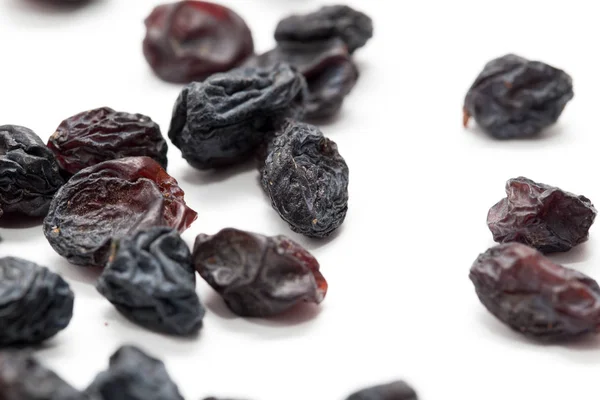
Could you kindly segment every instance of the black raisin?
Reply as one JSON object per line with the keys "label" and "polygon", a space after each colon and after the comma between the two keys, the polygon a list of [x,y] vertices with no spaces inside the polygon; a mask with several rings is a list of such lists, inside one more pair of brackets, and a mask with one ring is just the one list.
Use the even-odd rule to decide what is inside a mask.
{"label": "black raisin", "polygon": [[364,389],[354,393],[347,398],[347,400],[417,400],[417,394],[405,381],[395,381],[390,383],[375,386]]}

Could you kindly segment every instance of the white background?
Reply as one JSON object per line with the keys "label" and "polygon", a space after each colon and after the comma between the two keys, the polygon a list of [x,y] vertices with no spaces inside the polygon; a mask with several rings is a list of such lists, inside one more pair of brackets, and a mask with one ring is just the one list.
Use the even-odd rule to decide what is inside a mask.
{"label": "white background", "polygon": [[[235,318],[200,278],[197,289],[208,310],[202,335],[194,340],[179,340],[142,330],[125,320],[95,291],[91,272],[68,264],[50,249],[39,227],[0,229],[0,254],[27,257],[63,274],[76,292],[75,315],[69,327],[38,352],[40,358],[78,388],[84,388],[107,363],[108,356],[121,344],[134,343],[163,359],[185,398],[195,400],[210,395],[256,400],[341,400],[356,388],[400,378],[408,380],[424,399],[504,400],[509,399],[597,399],[600,370],[600,339],[565,345],[540,345],[527,340],[500,324],[480,305],[467,274],[474,259],[494,243],[485,223],[487,210],[504,195],[505,180],[521,175],[583,195],[600,202],[600,169],[598,164],[600,69],[597,14],[589,1],[428,1],[356,0],[346,2],[373,16],[376,35],[355,57],[362,76],[336,121],[321,128],[336,143],[350,167],[350,204],[346,222],[333,240],[309,241],[292,233],[271,208],[257,184],[257,172],[249,167],[218,173],[202,173],[186,165],[175,146],[170,146],[169,172],[182,184],[188,202],[200,217],[183,236],[190,245],[198,233],[213,233],[228,226],[270,234],[286,234],[307,246],[319,260],[331,288],[319,314],[267,321]],[[147,114],[159,123],[166,136],[172,106],[181,86],[163,83],[151,73],[142,55],[143,20],[157,0],[99,0],[89,6],[68,12],[37,6],[26,0],[0,1],[0,123],[27,125],[46,140],[63,119],[86,109],[108,106],[119,110]],[[538,140],[505,142],[491,140],[475,128],[462,129],[462,97],[485,62],[509,51],[563,68],[573,76],[576,95],[557,124]],[[278,19],[293,12],[314,10],[324,3],[316,0],[223,0],[246,19],[254,34],[257,52],[273,47],[272,34]],[[600,278],[600,232],[593,226],[589,243],[553,259]]]}

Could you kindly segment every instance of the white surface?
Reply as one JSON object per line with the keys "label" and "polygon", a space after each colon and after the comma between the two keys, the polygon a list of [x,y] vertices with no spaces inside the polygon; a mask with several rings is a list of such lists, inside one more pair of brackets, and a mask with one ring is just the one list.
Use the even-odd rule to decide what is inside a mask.
{"label": "white surface", "polygon": [[[75,314],[70,326],[38,353],[41,359],[80,389],[106,366],[109,355],[122,343],[134,343],[163,359],[186,399],[196,400],[209,394],[254,400],[341,400],[356,388],[404,377],[419,391],[421,399],[597,399],[600,367],[600,339],[574,345],[544,346],[527,341],[495,321],[478,302],[467,273],[476,256],[494,243],[485,224],[487,209],[503,196],[504,181],[519,174],[584,195],[600,203],[598,97],[600,86],[600,67],[596,49],[599,32],[596,13],[581,6],[590,2],[442,0],[430,1],[353,0],[347,2],[369,13],[375,21],[376,37],[355,56],[362,75],[336,122],[322,128],[337,143],[351,170],[349,215],[338,236],[328,242],[310,242],[292,233],[271,208],[257,184],[255,170],[209,175],[194,170],[183,161],[177,148],[170,146],[169,170],[185,190],[188,203],[199,213],[199,220],[183,235],[190,245],[197,233],[214,233],[226,225],[271,234],[284,233],[306,245],[320,261],[330,289],[319,315],[311,319],[272,322],[234,318],[201,279],[197,289],[208,309],[202,336],[189,342],[150,333],[127,322],[96,292],[86,271],[69,265],[50,249],[39,226],[26,229],[0,229],[0,255],[23,256],[51,267],[65,276],[76,292]],[[62,119],[86,109],[103,106],[150,115],[167,132],[172,105],[181,87],[155,79],[141,53],[142,21],[157,0],[104,0],[72,13],[38,9],[25,0],[0,1],[0,122],[29,126],[46,141]],[[574,77],[576,95],[559,122],[542,140],[497,143],[474,129],[461,129],[463,95],[485,62],[508,51],[560,66]],[[224,0],[245,18],[253,30],[257,51],[269,50],[276,21],[291,12],[317,9],[323,2],[315,0]],[[593,226],[590,242],[554,259],[600,279],[600,232]]]}

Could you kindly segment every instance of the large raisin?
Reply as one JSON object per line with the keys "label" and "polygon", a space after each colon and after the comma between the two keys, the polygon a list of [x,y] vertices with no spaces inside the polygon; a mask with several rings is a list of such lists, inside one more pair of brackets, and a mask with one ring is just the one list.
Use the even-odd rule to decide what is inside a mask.
{"label": "large raisin", "polygon": [[324,6],[318,11],[303,15],[293,15],[286,18],[279,22],[276,29],[275,38],[278,42],[285,41],[296,41],[305,42],[326,40],[337,37],[344,40],[351,54],[357,49],[365,45],[369,39],[373,36],[373,23],[370,17],[345,5]]}
{"label": "large raisin", "polygon": [[38,217],[46,215],[50,203],[55,193],[64,183],[59,171],[59,167],[53,154],[33,131],[25,127],[13,125],[0,126],[0,207],[7,213],[18,213]]}
{"label": "large raisin", "polygon": [[98,291],[112,303],[123,314],[132,321],[150,329],[174,335],[188,335],[197,333],[200,329],[205,311],[195,291],[195,272],[189,248],[174,229],[166,227],[155,227],[137,232],[136,235],[114,240],[109,261],[96,285]]}
{"label": "large raisin", "polygon": [[317,127],[289,120],[282,130],[269,145],[267,156],[261,171],[262,185],[269,196],[273,207],[288,224],[292,230],[309,237],[320,238],[328,236],[342,224],[345,218],[348,206],[349,168],[338,151],[336,143],[326,138]]}
{"label": "large raisin", "polygon": [[82,112],[63,121],[48,141],[48,146],[54,153],[61,168],[70,174],[74,174],[82,169],[105,161],[134,156],[147,156],[152,158],[166,169],[167,165],[167,154],[168,146],[161,133],[159,126],[148,117],[140,114],[134,114],[119,112],[107,107]]}
{"label": "large raisin", "polygon": [[395,381],[390,383],[370,387],[356,392],[349,396],[346,400],[417,400],[417,394],[405,381]]}
{"label": "large raisin", "polygon": [[302,116],[306,95],[306,82],[296,69],[284,64],[280,64],[268,69],[246,67],[234,70],[227,73],[214,75],[202,83],[194,82],[183,89],[175,104],[168,137],[182,152],[183,157],[195,168],[206,169],[231,165],[246,159],[280,126],[287,117],[298,118]]}
{"label": "large raisin", "polygon": [[270,237],[250,232],[227,228],[211,236],[200,234],[196,239],[193,252],[193,260],[196,269],[209,285],[221,295],[229,308],[238,315],[252,317],[269,317],[283,312],[304,301],[312,302],[318,304],[324,300],[327,290],[327,283],[319,270],[319,263],[310,253],[288,238],[282,235]]}
{"label": "large raisin", "polygon": [[74,295],[69,286],[60,276],[50,271],[46,268],[29,261],[13,257],[0,258],[0,346],[28,344],[38,344],[52,337],[68,326],[73,314]]}
{"label": "large raisin", "polygon": [[145,20],[147,32],[143,44],[143,52],[148,62],[158,76],[164,80],[179,83],[185,83],[203,80],[214,73],[227,71],[237,66],[253,53],[254,47],[251,32],[242,18],[229,8],[209,2],[188,0],[157,6]]}
{"label": "large raisin", "polygon": [[531,61],[512,54],[508,54],[487,63],[468,91],[464,104],[464,121],[465,128],[472,116],[480,127],[493,137],[499,139],[527,138],[537,135],[544,129],[557,121],[566,105],[574,96],[572,78],[564,71],[538,61]]}
{"label": "large raisin", "polygon": [[492,248],[477,258],[470,271],[470,278],[474,285],[477,295],[484,306],[501,321],[513,329],[533,338],[552,340],[562,340],[574,338],[584,334],[597,332],[600,322],[600,288],[594,280],[579,272],[556,264],[531,247],[518,243],[507,243]]}
{"label": "large raisin", "polygon": [[124,237],[141,229],[153,226],[167,226],[175,228],[181,232],[188,228],[197,217],[197,213],[186,206],[183,192],[175,179],[168,175],[156,161],[147,157],[130,157],[100,163],[82,170],[73,176],[57,193],[51,204],[50,210],[44,222],[44,234],[56,252],[74,264],[88,266],[105,266],[109,254],[111,239]]}
{"label": "large raisin", "polygon": [[588,239],[588,232],[596,217],[597,212],[590,200],[583,196],[578,196],[555,187],[538,183],[526,178],[520,177],[508,181],[506,185],[506,192],[507,196],[491,208],[488,214],[487,222],[495,241],[500,243],[513,242],[520,242],[536,248],[544,253],[561,252],[566,251]]}

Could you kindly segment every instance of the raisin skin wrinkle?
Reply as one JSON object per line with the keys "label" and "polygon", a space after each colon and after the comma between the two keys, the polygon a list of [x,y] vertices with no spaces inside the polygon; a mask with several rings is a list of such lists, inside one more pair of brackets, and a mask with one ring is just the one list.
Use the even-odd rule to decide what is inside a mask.
{"label": "raisin skin wrinkle", "polygon": [[193,253],[193,262],[201,277],[217,292],[222,296],[226,304],[235,314],[245,317],[270,317],[281,313],[303,302],[321,303],[324,299],[327,291],[327,283],[320,271],[319,263],[310,253],[288,238],[282,235],[270,237],[255,233],[227,228],[212,236],[201,234],[196,238]]}
{"label": "raisin skin wrinkle", "polygon": [[463,122],[466,127],[471,116],[483,130],[496,139],[529,138],[535,136],[558,120],[568,102],[574,97],[572,78],[564,71],[538,61],[531,61],[513,54],[509,54],[488,62],[469,90],[465,98]]}
{"label": "raisin skin wrinkle", "polygon": [[57,193],[51,204],[50,209],[43,226],[45,236],[56,252],[75,265],[104,267],[109,257],[111,240],[132,234],[139,230],[153,226],[170,226],[182,232],[190,226],[197,217],[197,213],[185,205],[184,193],[173,178],[155,161],[148,157],[130,157],[100,163],[82,170],[73,176]]}
{"label": "raisin skin wrinkle", "polygon": [[85,392],[93,399],[109,400],[183,400],[178,388],[169,375],[163,362],[146,354],[139,348],[132,346],[122,346],[110,357],[108,370],[100,373]]}
{"label": "raisin skin wrinkle", "polygon": [[524,177],[508,180],[506,187],[507,196],[490,209],[487,219],[488,226],[492,233],[495,241],[500,243],[519,242],[535,248],[544,253],[564,252],[588,240],[589,230],[595,220],[597,212],[590,200],[583,196],[578,196],[555,187],[538,183]]}
{"label": "raisin skin wrinkle", "polygon": [[195,270],[192,263],[191,252],[176,230],[166,227],[155,227],[138,232],[132,236],[114,240],[109,261],[96,285],[98,291],[113,304],[121,313],[134,322],[149,329],[169,334],[183,336],[195,334],[200,330],[205,312],[195,291]]}
{"label": "raisin skin wrinkle", "polygon": [[261,181],[264,189],[270,198],[273,207],[288,224],[293,231],[312,238],[323,238],[328,236],[344,222],[348,207],[349,168],[338,151],[336,143],[326,138],[317,127],[289,120],[281,132],[274,139],[269,146],[266,159],[261,170]]}
{"label": "raisin skin wrinkle", "polygon": [[347,398],[347,400],[417,400],[417,393],[405,382],[400,380],[363,389],[354,393]]}
{"label": "raisin skin wrinkle", "polygon": [[67,283],[60,276],[41,266],[29,261],[13,257],[0,258],[0,327],[0,346],[23,345],[32,345],[39,344],[55,335],[69,325],[73,313],[74,295]]}
{"label": "raisin skin wrinkle", "polygon": [[0,126],[0,206],[5,213],[17,213],[35,217],[45,216],[48,210],[49,205],[55,193],[65,183],[60,174],[59,167],[53,153],[47,148],[43,142],[34,132],[27,128],[15,125]]}
{"label": "raisin skin wrinkle", "polygon": [[106,161],[135,156],[147,156],[152,158],[156,161],[165,169],[167,168],[167,144],[161,133],[159,126],[148,117],[140,114],[132,114],[124,112],[118,112],[108,107],[104,107],[83,112],[64,120],[50,138],[47,145],[54,153],[61,168],[69,174],[74,174],[84,168]]}
{"label": "raisin skin wrinkle", "polygon": [[175,3],[157,6],[145,20],[146,36],[143,42],[143,52],[148,62],[158,77],[166,81],[176,83],[186,83],[203,80],[214,73],[227,71],[239,65],[248,57],[253,54],[254,48],[251,31],[241,17],[229,8],[213,3],[201,1],[180,1]]}
{"label": "raisin skin wrinkle", "polygon": [[278,42],[287,41],[309,42],[326,40],[333,38],[341,38],[346,44],[350,53],[365,45],[369,39],[373,36],[373,23],[370,17],[345,5],[324,6],[318,11],[303,15],[293,15],[281,20],[276,28],[275,38]]}
{"label": "raisin skin wrinkle", "polygon": [[194,82],[185,87],[179,96],[174,107],[168,136],[190,165],[198,169],[208,169],[229,166],[244,161],[279,128],[286,118],[301,118],[307,95],[306,83],[302,75],[295,69],[286,64],[279,64],[271,68],[240,68],[227,73],[214,75],[202,83]]}
{"label": "raisin skin wrinkle", "polygon": [[554,263],[537,250],[517,242],[499,245],[480,255],[470,269],[470,277],[481,303],[496,317],[514,330],[534,339],[553,341],[573,339],[585,334],[598,332],[598,326],[600,322],[600,288],[594,280],[579,272]]}

